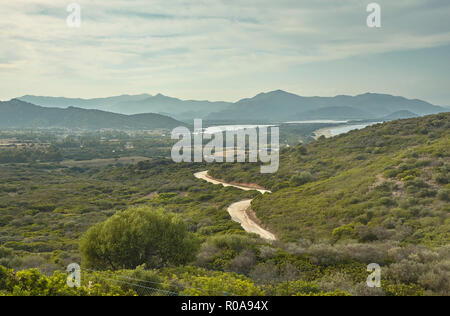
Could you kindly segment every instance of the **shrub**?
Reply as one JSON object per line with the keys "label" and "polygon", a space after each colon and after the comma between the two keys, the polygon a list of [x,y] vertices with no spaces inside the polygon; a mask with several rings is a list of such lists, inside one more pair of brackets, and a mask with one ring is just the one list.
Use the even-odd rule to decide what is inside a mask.
{"label": "shrub", "polygon": [[21,268],[24,269],[38,268],[41,264],[42,265],[46,263],[46,260],[42,257],[38,255],[30,255],[23,257],[21,260]]}
{"label": "shrub", "polygon": [[12,249],[7,248],[3,246],[0,246],[0,266],[4,266],[8,268],[12,268],[12,264],[18,261],[19,261],[17,257],[14,254]]}
{"label": "shrub", "polygon": [[351,279],[347,275],[343,273],[337,272],[337,273],[330,275],[324,276],[318,283],[318,285],[322,291],[329,292],[336,291],[334,290],[339,290],[354,294],[355,287]]}
{"label": "shrub", "polygon": [[110,218],[106,222],[95,225],[84,235],[80,243],[80,248],[84,265],[98,269],[133,269],[140,265],[145,264],[150,268],[187,263],[193,259],[198,249],[198,243],[192,234],[188,232],[186,225],[175,215],[166,213],[160,210],[156,211],[148,208],[134,208],[118,213]]}
{"label": "shrub", "polygon": [[436,182],[440,184],[444,184],[444,185],[449,183],[449,178],[448,173],[441,173],[437,174],[435,178]]}
{"label": "shrub", "polygon": [[354,236],[355,232],[354,226],[353,224],[349,224],[337,228],[333,230],[332,234],[333,238],[337,239],[338,240],[344,238],[351,238]]}
{"label": "shrub", "polygon": [[9,282],[9,279],[12,277],[13,271],[5,267],[0,265],[0,291],[2,291],[6,290]]}
{"label": "shrub", "polygon": [[275,287],[275,295],[290,296],[299,296],[319,294],[322,292],[318,285],[311,283],[299,280],[295,281],[281,283]]}
{"label": "shrub", "polygon": [[255,263],[256,261],[253,251],[249,250],[243,250],[241,253],[232,260],[229,266],[231,271],[241,274],[248,274]]}
{"label": "shrub", "polygon": [[330,245],[324,244],[315,244],[308,249],[308,253],[309,253],[311,257],[311,261],[315,264],[325,265],[329,265],[343,261],[343,257],[341,253],[334,247]]}
{"label": "shrub", "polygon": [[314,177],[313,176],[310,172],[306,171],[305,171],[297,175],[292,176],[290,180],[291,186],[298,186],[314,181]]}
{"label": "shrub", "polygon": [[433,265],[424,273],[419,277],[418,282],[421,286],[434,292],[441,295],[448,295],[450,292],[450,261],[447,260]]}
{"label": "shrub", "polygon": [[237,253],[241,252],[242,250],[254,247],[255,243],[255,239],[249,237],[244,235],[221,235],[212,237],[207,241],[221,249],[226,249],[231,250]]}
{"label": "shrub", "polygon": [[270,283],[276,281],[278,281],[280,278],[278,267],[272,263],[260,263],[254,267],[250,273],[250,277],[257,282],[262,283]]}
{"label": "shrub", "polygon": [[154,293],[149,291],[148,287],[154,290],[158,290],[161,286],[162,280],[158,274],[156,270],[146,270],[145,265],[137,267],[135,270],[122,270],[118,271],[111,276],[119,281],[115,284],[121,284],[121,289],[125,291],[133,291],[137,293],[141,296],[146,296]]}
{"label": "shrub", "polygon": [[204,243],[201,247],[201,248],[197,256],[197,264],[200,266],[206,266],[213,261],[216,257],[220,255],[221,251],[219,248],[213,245],[208,243]]}
{"label": "shrub", "polygon": [[369,242],[378,240],[378,238],[374,231],[370,228],[366,226],[358,226],[357,229],[357,233],[359,237],[359,241],[362,242]]}
{"label": "shrub", "polygon": [[412,284],[389,284],[387,285],[383,285],[384,294],[387,296],[423,296],[424,292],[423,288],[418,285]]}
{"label": "shrub", "polygon": [[449,202],[450,200],[450,190],[443,190],[439,192],[437,197],[441,200],[447,202]]}
{"label": "shrub", "polygon": [[261,246],[259,249],[259,257],[263,259],[263,260],[273,258],[275,255],[277,250],[275,248],[268,246]]}
{"label": "shrub", "polygon": [[244,296],[259,296],[264,295],[263,290],[254,284],[252,280],[229,273],[216,272],[210,276],[191,276],[185,275],[186,279],[186,288],[181,293],[182,295],[193,296],[201,295],[210,296],[235,295]]}
{"label": "shrub", "polygon": [[387,257],[388,249],[392,246],[388,243],[373,243],[369,244],[355,243],[351,243],[346,245],[340,245],[336,246],[338,252],[340,252],[345,259],[350,260],[355,260],[362,263],[367,264],[375,262],[376,263],[381,264],[385,262]]}

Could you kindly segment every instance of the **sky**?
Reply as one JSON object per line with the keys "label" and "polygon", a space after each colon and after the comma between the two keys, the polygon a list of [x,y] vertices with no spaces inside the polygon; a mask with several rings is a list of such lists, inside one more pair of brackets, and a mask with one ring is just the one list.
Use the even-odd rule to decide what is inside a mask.
{"label": "sky", "polygon": [[[235,101],[264,92],[280,89],[305,96],[331,96],[344,94],[353,95],[369,92],[384,93],[422,99],[438,105],[450,105],[450,0],[378,0],[381,10],[381,28],[368,28],[366,6],[373,1],[357,0],[107,0],[0,0],[0,101],[28,94],[87,98],[139,93],[162,94],[187,99]],[[81,26],[73,29],[67,26],[67,6],[74,1],[81,7]]]}

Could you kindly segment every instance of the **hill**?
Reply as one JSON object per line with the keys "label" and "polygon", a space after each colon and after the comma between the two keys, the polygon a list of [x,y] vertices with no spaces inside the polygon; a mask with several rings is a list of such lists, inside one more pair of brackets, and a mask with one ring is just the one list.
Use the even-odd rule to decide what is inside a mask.
{"label": "hill", "polygon": [[343,118],[344,115],[339,115],[339,111],[344,109],[344,114],[351,116],[344,118],[349,119],[359,118],[364,119],[376,119],[390,114],[397,111],[409,111],[422,115],[432,114],[446,111],[445,109],[420,100],[412,100],[401,97],[389,95],[368,93],[355,96],[317,97],[304,97],[278,90],[272,92],[260,94],[250,99],[244,99],[240,101],[220,112],[208,115],[208,119],[237,120],[286,121],[325,118],[329,119],[336,118]]}
{"label": "hill", "polygon": [[18,98],[19,100],[41,106],[47,107],[51,107],[66,108],[71,106],[76,107],[88,109],[100,109],[107,110],[115,104],[123,102],[133,102],[151,97],[151,95],[147,94],[142,94],[138,95],[125,95],[102,98],[85,99],[79,98],[70,98],[60,97],[42,96],[26,95]]}
{"label": "hill", "polygon": [[322,138],[309,144],[284,149],[281,154],[279,172],[272,175],[261,175],[256,164],[219,164],[210,169],[210,174],[216,178],[243,183],[255,183],[272,190],[273,194],[258,197],[251,205],[258,218],[283,241],[295,241],[301,239],[316,241],[324,239],[332,240],[351,239],[362,241],[389,241],[436,246],[448,244],[450,240],[449,211],[450,143],[450,112],[418,118],[394,121],[376,125],[328,139]]}
{"label": "hill", "polygon": [[159,94],[158,95],[141,100],[130,102],[122,102],[113,106],[112,109],[119,112],[127,114],[151,112],[168,114],[179,119],[191,120],[195,118],[203,118],[210,113],[221,110],[230,105],[229,103],[223,102],[198,101],[194,100],[183,100],[176,98],[169,97]]}
{"label": "hill", "polygon": [[98,109],[128,115],[146,113],[157,113],[171,116],[180,119],[190,120],[196,118],[202,118],[211,113],[220,111],[231,104],[224,102],[197,101],[193,100],[183,100],[158,94],[154,96],[147,94],[139,95],[125,95],[114,97],[90,99],[79,99],[51,97],[44,97],[27,95],[19,98],[20,100],[41,106],[66,108],[72,106],[88,109]]}
{"label": "hill", "polygon": [[172,129],[178,126],[183,126],[184,124],[170,117],[162,115],[156,114],[125,115],[97,110],[92,110],[70,107],[66,109],[41,107],[33,104],[21,101],[16,99],[6,102],[0,102],[0,128],[58,128],[98,130],[103,129],[116,129],[133,130]]}
{"label": "hill", "polygon": [[418,115],[410,111],[404,110],[402,111],[398,111],[391,114],[387,116],[380,118],[379,121],[390,121],[394,120],[411,118],[418,117]]}

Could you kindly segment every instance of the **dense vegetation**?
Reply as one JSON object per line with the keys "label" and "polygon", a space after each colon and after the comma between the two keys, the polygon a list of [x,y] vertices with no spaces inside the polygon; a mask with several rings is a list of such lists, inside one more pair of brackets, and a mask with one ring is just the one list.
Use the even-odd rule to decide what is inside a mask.
{"label": "dense vegetation", "polygon": [[[391,240],[408,243],[434,246],[445,245],[450,241],[448,216],[450,156],[450,113],[415,119],[401,120],[356,131],[330,139],[323,138],[306,146],[301,145],[283,150],[281,157],[280,171],[273,175],[263,175],[257,172],[256,166],[248,164],[229,164],[217,165],[209,172],[213,176],[231,181],[256,183],[274,190],[274,194],[258,197],[253,203],[253,208],[259,218],[272,229],[285,241],[295,241],[300,238],[314,241],[328,239],[334,242],[345,239],[355,239],[361,241]],[[292,220],[286,221],[287,216]]]}
{"label": "dense vegetation", "polygon": [[7,131],[0,132],[0,142],[8,142],[7,146],[0,148],[0,164],[42,162],[60,162],[66,160],[82,161],[96,159],[117,159],[121,157],[145,157],[149,158],[160,157],[168,157],[170,154],[170,149],[174,142],[166,132],[134,132],[114,131],[92,132],[78,132],[63,130],[52,130],[48,131]]}
{"label": "dense vegetation", "polygon": [[[331,139],[322,138],[312,143],[283,149],[279,173],[272,175],[260,175],[257,164],[228,165],[176,164],[167,159],[154,159],[129,165],[114,164],[103,166],[69,167],[57,162],[12,164],[0,165],[0,267],[0,294],[11,295],[425,295],[450,293],[449,202],[449,113],[422,118],[398,121],[368,128]],[[276,234],[280,241],[270,243],[243,231],[239,224],[232,221],[226,210],[231,203],[255,197],[252,207],[265,226]],[[214,177],[240,182],[254,182],[271,189],[274,193],[262,196],[255,192],[217,186],[195,179],[192,174],[208,168]],[[62,273],[71,262],[82,263],[82,287],[70,290],[65,284],[66,274]],[[374,262],[382,265],[382,287],[373,289],[366,286],[367,265]],[[164,223],[169,236],[164,240],[166,251],[163,255],[154,237],[159,233],[150,223]],[[98,253],[112,255],[116,261],[111,265],[103,258],[95,257]],[[185,242],[190,246],[178,253],[173,250]],[[170,234],[175,231],[183,238],[171,238]],[[124,255],[125,250],[137,255]]]}
{"label": "dense vegetation", "polygon": [[[176,141],[171,139],[170,131],[141,131],[137,132],[115,131],[79,132],[62,129],[52,129],[54,130],[26,131],[13,130],[9,131],[0,131],[0,144],[5,143],[0,149],[0,164],[43,162],[59,162],[67,160],[81,161],[97,159],[116,159],[126,157],[138,157],[155,158],[170,157],[171,148]],[[301,142],[307,143],[314,140],[312,136],[313,132],[321,128],[337,125],[326,123],[313,123],[309,124],[280,124],[280,146],[288,145],[293,146]]]}

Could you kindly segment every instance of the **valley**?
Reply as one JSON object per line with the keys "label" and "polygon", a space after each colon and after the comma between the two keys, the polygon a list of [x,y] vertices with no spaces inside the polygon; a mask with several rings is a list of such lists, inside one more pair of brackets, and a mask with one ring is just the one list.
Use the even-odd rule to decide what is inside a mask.
{"label": "valley", "polygon": [[[447,293],[449,226],[449,113],[373,125],[329,138],[323,138],[281,148],[280,169],[275,175],[261,175],[258,164],[239,164],[175,163],[167,158],[173,143],[162,133],[87,132],[61,138],[59,132],[43,131],[38,133],[3,131],[2,138],[47,143],[50,147],[10,148],[0,151],[2,177],[0,185],[0,264],[3,275],[38,273],[32,277],[56,281],[69,262],[81,262],[83,269],[83,284],[95,284],[99,292],[107,295],[126,294],[150,295],[141,286],[127,286],[126,278],[146,279],[158,283],[154,294],[201,295],[222,295],[225,291],[241,295],[422,295]],[[120,236],[134,236],[132,231],[114,235],[98,235],[97,227],[145,228],[141,225],[121,225],[137,216],[139,224],[148,215],[159,221],[170,221],[183,239],[170,238],[160,255],[142,256],[137,241],[109,253],[106,244],[117,245],[128,241]],[[370,289],[365,286],[366,266],[375,261],[384,269],[383,289]],[[315,123],[288,125],[292,128],[305,127],[309,134],[316,129]],[[402,271],[414,264],[418,269],[405,275]],[[291,135],[299,138],[298,130],[290,129]],[[176,243],[184,243],[182,253]],[[107,253],[92,256],[101,249]],[[153,236],[151,225],[146,236]],[[84,287],[71,294],[82,294]]]}

